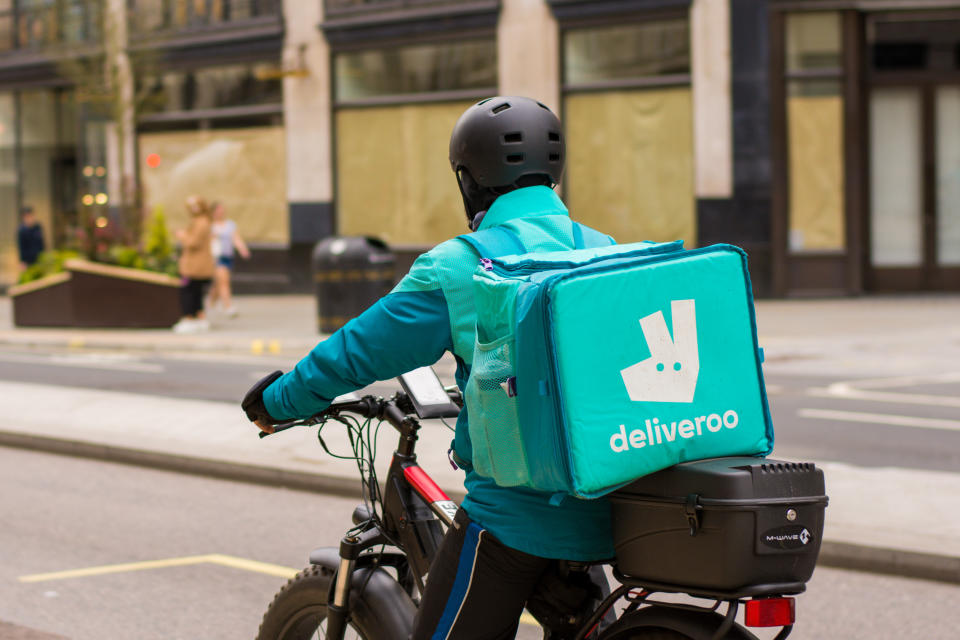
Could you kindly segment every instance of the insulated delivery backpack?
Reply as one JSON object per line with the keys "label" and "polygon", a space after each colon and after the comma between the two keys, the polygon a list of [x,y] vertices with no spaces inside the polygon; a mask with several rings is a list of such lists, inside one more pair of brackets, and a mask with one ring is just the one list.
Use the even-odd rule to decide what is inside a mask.
{"label": "insulated delivery backpack", "polygon": [[608,237],[574,223],[575,250],[526,254],[518,235],[501,226],[461,236],[477,250],[482,260],[473,278],[477,328],[473,364],[465,392],[474,470],[504,486],[518,486],[586,498],[601,496],[642,476],[680,462],[723,456],[769,454],[773,446],[773,432],[761,369],[762,353],[757,344],[753,300],[745,252],[729,244],[684,250],[681,242],[610,245]]}

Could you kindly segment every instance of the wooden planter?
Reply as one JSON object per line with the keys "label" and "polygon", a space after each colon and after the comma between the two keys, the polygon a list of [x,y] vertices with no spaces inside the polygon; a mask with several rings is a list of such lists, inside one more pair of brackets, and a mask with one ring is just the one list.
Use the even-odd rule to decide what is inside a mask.
{"label": "wooden planter", "polygon": [[85,260],[70,260],[65,263],[65,272],[22,285],[12,287],[8,291],[13,303],[13,318],[15,326],[30,327],[143,328],[163,328],[172,326],[180,317],[179,294],[180,281],[165,274],[93,263]]}

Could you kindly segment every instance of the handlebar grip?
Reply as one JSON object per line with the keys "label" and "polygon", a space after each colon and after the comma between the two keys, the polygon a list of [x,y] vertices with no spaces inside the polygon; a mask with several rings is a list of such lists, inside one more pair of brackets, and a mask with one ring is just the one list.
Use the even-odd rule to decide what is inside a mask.
{"label": "handlebar grip", "polygon": [[295,421],[293,422],[282,423],[274,426],[274,431],[272,432],[260,431],[258,435],[262,439],[268,436],[291,428],[297,426],[298,422]]}
{"label": "handlebar grip", "polygon": [[266,412],[262,398],[263,391],[284,374],[282,371],[277,370],[260,379],[251,387],[245,395],[241,403],[241,407],[251,422],[261,418]]}

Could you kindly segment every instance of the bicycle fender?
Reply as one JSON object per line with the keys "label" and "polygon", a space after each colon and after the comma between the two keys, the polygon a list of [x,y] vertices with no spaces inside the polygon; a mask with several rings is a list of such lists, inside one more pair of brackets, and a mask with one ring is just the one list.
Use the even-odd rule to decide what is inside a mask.
{"label": "bicycle fender", "polygon": [[[387,640],[400,637],[405,638],[412,632],[416,606],[401,585],[388,573],[382,569],[365,567],[360,564],[354,571],[351,579],[350,616],[364,623],[364,628],[379,630],[368,640]],[[310,555],[310,563],[332,570],[334,577],[340,568],[339,548],[325,547],[316,549]],[[331,585],[335,584],[335,578]]]}
{"label": "bicycle fender", "polygon": [[[630,631],[646,628],[661,628],[671,630],[684,635],[693,640],[709,640],[724,620],[724,616],[712,611],[693,611],[652,604],[624,616],[608,628],[601,637],[602,640],[630,637]],[[724,640],[759,640],[756,636],[736,623],[727,633]]]}

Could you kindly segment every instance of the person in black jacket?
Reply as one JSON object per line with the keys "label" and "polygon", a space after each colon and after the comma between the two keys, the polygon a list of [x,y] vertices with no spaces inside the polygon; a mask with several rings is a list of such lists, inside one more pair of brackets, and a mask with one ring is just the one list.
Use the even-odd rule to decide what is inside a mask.
{"label": "person in black jacket", "polygon": [[18,245],[20,266],[23,271],[36,262],[39,256],[44,251],[45,246],[42,227],[37,220],[32,207],[26,206],[21,209],[21,223],[18,229]]}

